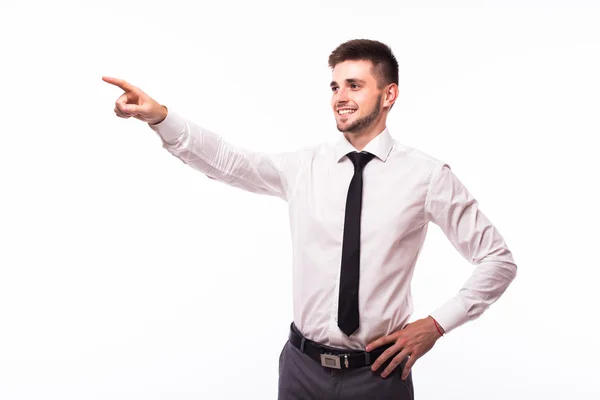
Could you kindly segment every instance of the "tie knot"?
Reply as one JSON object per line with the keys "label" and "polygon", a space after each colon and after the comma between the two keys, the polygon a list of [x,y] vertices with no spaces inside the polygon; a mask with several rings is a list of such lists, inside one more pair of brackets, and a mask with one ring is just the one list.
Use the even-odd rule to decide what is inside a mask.
{"label": "tie knot", "polygon": [[360,169],[364,168],[365,165],[374,158],[374,155],[370,153],[364,152],[351,152],[347,154],[347,157],[351,160],[354,165],[355,169]]}

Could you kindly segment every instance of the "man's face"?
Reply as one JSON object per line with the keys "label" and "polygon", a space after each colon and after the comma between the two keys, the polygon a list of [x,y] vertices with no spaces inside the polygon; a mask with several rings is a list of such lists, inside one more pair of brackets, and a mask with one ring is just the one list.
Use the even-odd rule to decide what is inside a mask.
{"label": "man's face", "polygon": [[351,60],[337,64],[333,70],[333,79],[331,83],[332,95],[332,104],[338,131],[352,133],[359,133],[374,125],[381,113],[382,99],[382,90],[377,89],[377,80],[372,74],[373,65],[370,61],[362,60]]}

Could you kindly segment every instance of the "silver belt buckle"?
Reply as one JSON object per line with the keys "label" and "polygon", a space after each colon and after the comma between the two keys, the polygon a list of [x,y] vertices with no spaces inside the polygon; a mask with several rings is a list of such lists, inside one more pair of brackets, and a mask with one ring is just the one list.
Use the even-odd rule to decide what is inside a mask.
{"label": "silver belt buckle", "polygon": [[321,354],[321,365],[330,368],[341,369],[341,357],[344,357],[345,368],[349,368],[348,354],[337,355],[329,354]]}
{"label": "silver belt buckle", "polygon": [[331,354],[322,354],[320,355],[321,359],[321,365],[325,367],[337,369],[341,369],[341,363],[340,356],[335,355]]}

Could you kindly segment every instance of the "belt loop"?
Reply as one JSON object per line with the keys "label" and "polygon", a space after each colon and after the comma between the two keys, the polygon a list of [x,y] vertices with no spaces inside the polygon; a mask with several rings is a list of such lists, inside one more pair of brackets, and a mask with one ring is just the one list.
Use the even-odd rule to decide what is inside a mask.
{"label": "belt loop", "polygon": [[305,343],[306,340],[304,336],[302,336],[300,348],[301,352],[304,353]]}
{"label": "belt loop", "polygon": [[370,354],[370,353],[365,351],[365,365],[371,365]]}

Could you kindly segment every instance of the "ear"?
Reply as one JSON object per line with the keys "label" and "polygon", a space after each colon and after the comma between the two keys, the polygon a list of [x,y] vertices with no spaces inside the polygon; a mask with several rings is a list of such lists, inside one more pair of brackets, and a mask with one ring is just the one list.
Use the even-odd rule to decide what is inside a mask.
{"label": "ear", "polygon": [[399,90],[398,86],[394,83],[388,85],[384,93],[384,100],[383,107],[387,107],[391,108],[398,98],[399,94]]}

